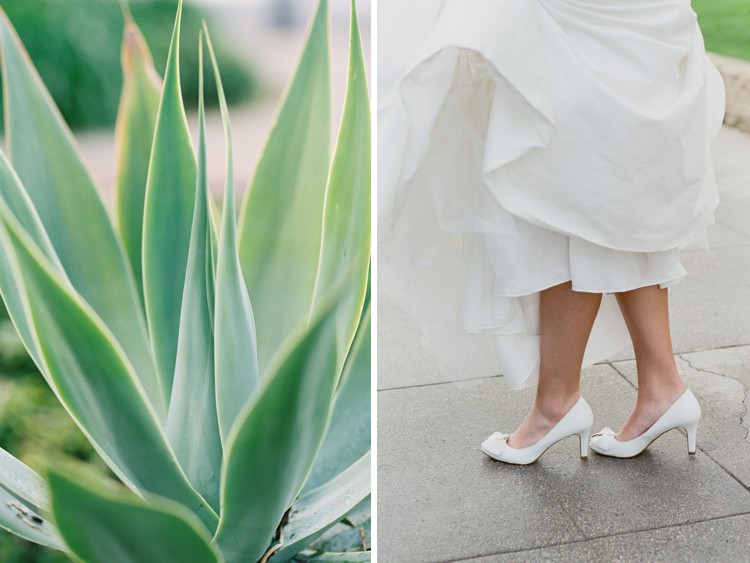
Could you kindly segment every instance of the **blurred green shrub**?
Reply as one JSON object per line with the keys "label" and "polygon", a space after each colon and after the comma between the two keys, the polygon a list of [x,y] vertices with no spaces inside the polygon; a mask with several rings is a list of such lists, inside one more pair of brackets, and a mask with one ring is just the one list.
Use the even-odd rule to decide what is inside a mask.
{"label": "blurred green shrub", "polygon": [[67,563],[70,561],[65,555],[61,553],[30,542],[27,542],[9,534],[0,534],[0,560],[4,563]]}
{"label": "blurred green shrub", "polygon": [[[120,0],[0,0],[0,6],[13,22],[42,78],[70,126],[76,129],[114,125],[122,84],[120,52],[124,22]],[[130,9],[150,45],[157,70],[161,73],[166,63],[170,36],[163,31],[172,27],[178,0],[129,0]],[[217,41],[217,53],[221,61],[225,92],[230,103],[249,99],[257,90],[257,82],[244,61]],[[181,51],[182,85],[183,96],[188,106],[197,106],[198,76],[198,46],[196,41],[187,41]],[[182,34],[188,37],[196,37],[206,14],[197,8],[186,4],[183,15]],[[216,102],[217,98],[213,81],[206,81],[206,101]]]}
{"label": "blurred green shrub", "polygon": [[692,6],[698,16],[698,20],[705,39],[706,48],[716,53],[727,56],[750,60],[750,13],[747,0],[692,0]]}
{"label": "blurred green shrub", "polygon": [[9,378],[0,374],[4,392],[8,395],[2,399],[4,403],[0,412],[0,447],[14,451],[24,462],[40,471],[53,459],[66,456],[93,463],[106,472],[106,467],[95,454],[93,449],[82,433],[59,403],[40,375],[34,370],[27,372],[17,372]]}

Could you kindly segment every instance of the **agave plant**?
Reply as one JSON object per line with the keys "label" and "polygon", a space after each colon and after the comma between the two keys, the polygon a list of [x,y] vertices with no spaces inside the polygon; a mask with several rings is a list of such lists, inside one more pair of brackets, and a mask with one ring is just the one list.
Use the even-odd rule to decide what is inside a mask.
{"label": "agave plant", "polygon": [[[369,293],[370,221],[370,119],[367,86],[354,2],[352,6],[349,76],[342,120],[332,159],[327,0],[320,0],[302,55],[244,200],[236,213],[230,125],[218,67],[207,29],[200,34],[200,53],[208,52],[219,95],[226,142],[226,186],[220,212],[208,193],[203,85],[199,93],[199,142],[194,152],[181,99],[179,74],[180,4],[163,81],[153,68],[148,49],[132,19],[126,23],[123,47],[124,84],[117,126],[118,166],[114,220],[109,216],[61,118],[6,17],[0,12],[0,45],[9,160],[0,152],[0,292],[22,341],[52,390],[122,485],[77,466],[48,466],[45,479],[0,448],[0,527],[83,561],[249,561],[300,558],[368,560],[366,545],[351,553],[352,536],[362,545],[359,526],[368,526],[370,509],[370,316]],[[350,553],[321,555],[326,548]]]}

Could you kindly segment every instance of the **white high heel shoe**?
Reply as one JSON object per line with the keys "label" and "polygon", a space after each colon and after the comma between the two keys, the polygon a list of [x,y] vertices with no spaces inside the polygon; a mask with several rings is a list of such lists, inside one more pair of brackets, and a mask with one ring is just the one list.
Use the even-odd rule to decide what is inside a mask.
{"label": "white high heel shoe", "polygon": [[482,442],[481,448],[484,453],[493,459],[507,463],[521,465],[531,464],[539,458],[546,450],[557,442],[569,436],[578,435],[580,443],[580,455],[583,460],[588,456],[588,443],[593,420],[593,414],[589,405],[581,396],[574,405],[548,433],[533,445],[523,448],[513,448],[507,444],[508,435],[496,431]]}
{"label": "white high heel shoe", "polygon": [[622,458],[630,458],[642,453],[651,443],[664,433],[676,428],[683,428],[687,431],[688,447],[688,454],[695,454],[697,425],[701,415],[701,410],[697,400],[689,388],[674,402],[654,424],[641,435],[629,441],[620,441],[615,438],[616,432],[607,427],[592,436],[591,448],[599,454]]}

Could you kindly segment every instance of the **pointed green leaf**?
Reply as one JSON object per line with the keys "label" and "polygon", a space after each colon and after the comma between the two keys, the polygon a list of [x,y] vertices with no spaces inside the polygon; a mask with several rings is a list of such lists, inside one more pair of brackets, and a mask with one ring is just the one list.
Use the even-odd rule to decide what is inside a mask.
{"label": "pointed green leaf", "polygon": [[54,525],[47,519],[46,514],[49,510],[49,500],[46,485],[39,475],[20,461],[0,447],[0,527],[30,541],[60,550],[65,548]]}
{"label": "pointed green leaf", "polygon": [[231,133],[227,106],[217,62],[207,29],[205,35],[213,67],[224,125],[226,149],[226,178],[225,195],[217,264],[215,336],[215,357],[216,397],[222,440],[225,444],[235,419],[258,385],[259,377],[254,316],[248,294],[242,276],[237,249],[237,241],[235,221],[235,203]]}
{"label": "pointed green leaf", "polygon": [[363,551],[371,549],[371,540],[372,500],[369,494],[356,506],[348,512],[346,516],[320,536],[311,544],[309,548],[330,552],[350,552]]}
{"label": "pointed green leaf", "polygon": [[0,252],[10,257],[13,272],[25,293],[24,307],[28,310],[37,348],[45,370],[53,382],[53,388],[62,404],[116,474],[137,490],[152,492],[177,500],[195,512],[211,530],[216,525],[216,515],[189,484],[166,440],[158,421],[132,368],[124,354],[98,316],[54,270],[47,260],[4,207],[0,204]]}
{"label": "pointed green leaf", "polygon": [[154,68],[150,51],[139,29],[131,17],[127,17],[122,49],[123,86],[116,125],[117,167],[115,190],[115,218],[117,229],[130,262],[141,301],[143,300],[142,273],[142,240],[144,204],[153,133],[159,106],[161,87],[161,80]]}
{"label": "pointed green leaf", "polygon": [[325,211],[319,268],[316,281],[314,302],[324,295],[351,266],[358,274],[352,285],[352,290],[344,297],[346,304],[340,308],[338,324],[339,344],[343,350],[348,350],[354,336],[361,313],[366,289],[368,268],[370,256],[370,207],[371,139],[369,99],[362,48],[354,2],[352,0],[349,71],[347,90],[341,125],[325,198]]}
{"label": "pointed green leaf", "polygon": [[183,297],[175,373],[166,426],[167,435],[176,455],[192,484],[217,511],[219,504],[219,483],[222,459],[222,450],[217,418],[214,379],[213,330],[209,305],[214,299],[213,276],[211,257],[211,242],[209,230],[205,120],[203,90],[203,49],[201,36],[199,56],[199,137],[197,183],[192,229]]}
{"label": "pointed green leaf", "polygon": [[[19,179],[2,152],[0,150],[0,205],[7,206],[8,211],[13,214],[16,219],[46,256],[64,276],[61,266],[38,216],[30,200]],[[33,336],[28,313],[24,307],[23,288],[17,285],[8,256],[0,252],[0,290],[6,307],[24,345],[37,366],[42,366]]]}
{"label": "pointed green leaf", "polygon": [[[348,514],[345,519],[328,528],[310,547],[310,549],[320,550],[327,553],[361,552],[362,550],[369,549],[366,547],[371,528],[371,523],[369,519],[364,522],[362,526],[354,527],[344,523],[349,521]],[[369,505],[371,497],[367,497],[363,502]]]}
{"label": "pointed green leaf", "polygon": [[347,468],[371,448],[371,315],[369,305],[348,356],[335,397],[335,404],[330,426],[312,471],[305,484],[304,491],[308,491],[325,483]]}
{"label": "pointed green leaf", "polygon": [[54,518],[67,545],[76,557],[88,563],[118,563],[186,561],[198,563],[215,563],[222,560],[210,543],[210,538],[198,520],[179,504],[158,498],[150,498],[148,504],[125,492],[81,476],[64,475],[57,471],[51,471],[48,477],[52,493]]}
{"label": "pointed green leaf", "polygon": [[288,523],[283,527],[284,542],[281,548],[274,554],[272,561],[286,561],[290,559],[324,533],[327,529],[335,524],[370,494],[370,476],[371,456],[369,451],[329,482],[303,495],[293,504]]}
{"label": "pointed green leaf", "polygon": [[338,553],[316,552],[306,552],[297,556],[295,560],[302,562],[324,562],[347,563],[358,563],[370,561],[372,560],[372,554],[369,550],[365,552],[348,552]]}
{"label": "pointed green leaf", "polygon": [[71,134],[45,88],[5,14],[0,9],[0,40],[6,123],[6,139],[12,163],[39,216],[70,281],[77,291],[107,324],[120,343],[160,413],[164,412],[163,396],[157,393],[156,376],[144,319],[130,268],[102,202],[89,175],[77,154]]}
{"label": "pointed green leaf", "polygon": [[38,510],[49,511],[49,497],[46,485],[41,477],[34,471],[2,448],[0,448],[0,486],[29,505]]}
{"label": "pointed green leaf", "polygon": [[255,561],[264,553],[282,516],[299,492],[320,446],[330,418],[331,406],[337,378],[338,351],[335,340],[335,321],[343,286],[334,289],[317,312],[307,330],[298,330],[294,338],[285,345],[274,360],[257,393],[240,415],[230,434],[222,480],[222,508],[220,524],[215,538],[226,558],[232,561]]}
{"label": "pointed green leaf", "polygon": [[253,308],[258,334],[258,356],[262,374],[270,359],[293,330],[309,313],[319,259],[324,195],[330,157],[330,89],[328,33],[328,0],[320,0],[296,73],[289,87],[241,210],[238,230],[240,260]]}
{"label": "pointed green leaf", "polygon": [[190,137],[180,90],[179,67],[179,42],[182,5],[180,1],[169,52],[151,156],[146,193],[143,238],[143,276],[145,304],[154,352],[165,396],[170,397],[176,357],[182,298],[191,232],[196,182],[196,161]]}
{"label": "pointed green leaf", "polygon": [[16,173],[4,153],[0,150],[0,197],[19,223],[44,253],[55,265],[59,271],[63,270],[48,236],[33,204]]}

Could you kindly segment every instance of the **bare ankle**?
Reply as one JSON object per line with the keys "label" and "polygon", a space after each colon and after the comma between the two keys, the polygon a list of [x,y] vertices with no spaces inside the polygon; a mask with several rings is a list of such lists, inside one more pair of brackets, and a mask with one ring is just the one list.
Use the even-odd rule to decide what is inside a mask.
{"label": "bare ankle", "polygon": [[649,378],[645,382],[639,383],[638,390],[639,399],[644,399],[654,401],[659,401],[667,399],[673,400],[680,396],[687,389],[678,374],[676,377],[664,378]]}
{"label": "bare ankle", "polygon": [[558,420],[568,412],[573,405],[577,402],[580,397],[580,390],[565,393],[561,393],[554,395],[537,395],[535,399],[534,408],[541,416],[549,420]]}

